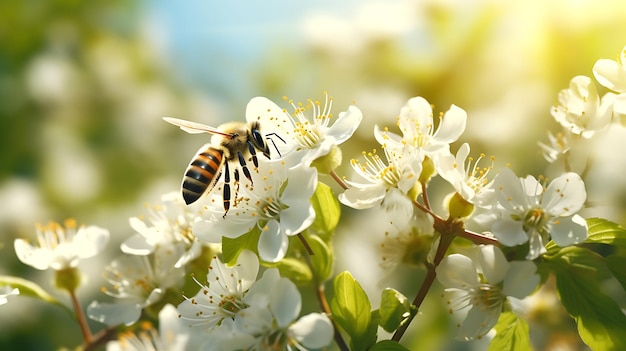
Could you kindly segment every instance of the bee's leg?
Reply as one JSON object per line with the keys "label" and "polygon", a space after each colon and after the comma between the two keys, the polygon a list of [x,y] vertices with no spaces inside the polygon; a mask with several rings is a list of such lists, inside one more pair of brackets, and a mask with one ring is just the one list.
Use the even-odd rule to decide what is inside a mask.
{"label": "bee's leg", "polygon": [[225,212],[224,213],[223,218],[225,218],[228,211],[230,207],[231,196],[230,181],[230,175],[229,166],[228,162],[225,162],[224,167],[225,167],[224,172],[224,178],[223,199],[223,203]]}
{"label": "bee's leg", "polygon": [[255,166],[255,171],[257,167],[258,169],[258,160],[256,154],[256,149],[250,140],[246,143],[248,144],[249,152],[250,152],[253,163]]}
{"label": "bee's leg", "polygon": [[235,191],[234,198],[234,202],[233,206],[236,207],[239,201],[238,197],[239,187],[240,186],[239,181],[240,177],[239,176],[239,172],[238,168],[235,168],[233,174],[234,172]]}
{"label": "bee's leg", "polygon": [[248,169],[247,164],[243,155],[241,152],[238,152],[238,158],[243,172],[245,177],[249,180],[252,185],[253,183],[250,173]]}

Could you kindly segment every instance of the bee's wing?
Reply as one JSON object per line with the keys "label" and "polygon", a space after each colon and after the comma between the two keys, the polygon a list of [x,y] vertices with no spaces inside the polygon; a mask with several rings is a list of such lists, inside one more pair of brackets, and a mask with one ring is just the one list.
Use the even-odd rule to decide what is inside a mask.
{"label": "bee's wing", "polygon": [[199,123],[189,121],[176,118],[168,117],[163,117],[163,120],[171,124],[175,125],[179,127],[184,131],[191,134],[207,133],[218,134],[226,136],[231,136],[231,134],[220,131],[216,128],[212,127]]}

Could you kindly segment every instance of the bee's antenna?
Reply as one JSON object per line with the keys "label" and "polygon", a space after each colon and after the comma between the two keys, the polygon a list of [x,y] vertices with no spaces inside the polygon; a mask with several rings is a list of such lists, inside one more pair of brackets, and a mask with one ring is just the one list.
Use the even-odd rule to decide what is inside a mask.
{"label": "bee's antenna", "polygon": [[285,144],[286,144],[285,140],[276,133],[268,133],[270,134],[266,134],[266,139],[270,140],[271,141],[279,156],[279,157],[283,157],[282,156],[276,144],[271,136],[275,136],[276,137]]}

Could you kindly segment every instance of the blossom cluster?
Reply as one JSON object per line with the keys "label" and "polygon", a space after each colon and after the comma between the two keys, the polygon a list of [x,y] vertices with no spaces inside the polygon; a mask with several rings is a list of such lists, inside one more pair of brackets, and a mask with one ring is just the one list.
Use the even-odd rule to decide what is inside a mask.
{"label": "blossom cluster", "polygon": [[[380,309],[373,311],[359,284],[339,274],[333,281],[334,292],[329,304],[323,286],[332,279],[332,239],[339,217],[339,203],[356,210],[379,209],[389,219],[382,245],[381,266],[390,271],[403,264],[427,271],[422,287],[427,292],[437,279],[443,291],[441,302],[456,321],[457,338],[468,341],[487,337],[493,329],[498,331],[495,338],[506,338],[497,324],[523,299],[530,297],[541,285],[549,272],[562,276],[564,262],[585,256],[576,250],[592,235],[589,222],[579,214],[588,199],[583,177],[567,168],[553,179],[528,175],[519,177],[510,166],[496,167],[494,158],[471,158],[469,144],[454,145],[462,138],[469,118],[465,110],[455,104],[435,116],[434,107],[423,97],[411,97],[398,112],[397,126],[376,126],[372,134],[379,147],[351,160],[352,176],[340,177],[336,173],[342,163],[340,145],[352,137],[364,117],[360,109],[352,104],[335,117],[332,112],[333,99],[326,94],[325,101],[289,102],[287,109],[264,97],[252,98],[246,109],[246,123],[258,125],[270,151],[255,153],[255,142],[246,141],[247,154],[238,149],[222,151],[238,157],[214,169],[205,194],[189,207],[179,192],[165,194],[159,204],[150,207],[147,215],[129,218],[129,227],[135,232],[121,244],[121,254],[104,268],[106,302],[94,301],[87,308],[87,316],[113,328],[122,324],[129,329],[107,344],[109,350],[168,350],[191,349],[214,350],[319,350],[335,342],[341,350],[349,349],[343,338],[349,336],[351,349],[368,349],[376,343],[378,326],[394,334],[390,341],[399,342],[424,298],[420,293],[412,305],[399,293],[384,293]],[[626,123],[626,47],[619,62],[600,59],[592,69],[598,82],[611,91],[600,97],[590,77],[576,76],[567,89],[560,92],[551,116],[565,129],[556,136],[550,134],[550,145],[542,145],[547,161],[554,161],[568,154],[572,138],[592,138],[614,118]],[[102,251],[109,238],[109,231],[94,226],[78,228],[73,220],[64,226],[54,223],[37,227],[37,246],[19,238],[14,245],[19,260],[37,269],[57,271],[55,284],[73,295],[80,282],[80,262]],[[448,185],[441,213],[431,204],[430,183],[437,177]],[[20,294],[28,285],[6,279],[0,291],[0,305]],[[315,310],[304,304],[302,290],[313,288],[321,309]],[[130,332],[139,321],[149,319],[160,324],[158,330],[148,325],[139,333]],[[107,341],[91,335],[87,326],[82,325],[86,345]],[[336,195],[322,180],[332,178],[342,193]],[[228,133],[214,135],[215,148]]]}

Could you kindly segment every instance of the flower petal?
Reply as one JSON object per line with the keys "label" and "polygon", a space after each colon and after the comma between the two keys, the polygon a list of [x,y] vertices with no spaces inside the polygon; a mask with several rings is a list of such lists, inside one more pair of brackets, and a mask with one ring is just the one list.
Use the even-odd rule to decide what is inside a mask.
{"label": "flower petal", "polygon": [[248,250],[243,250],[238,256],[236,265],[238,274],[237,275],[237,279],[240,283],[242,287],[242,290],[247,290],[256,281],[259,269],[259,262],[258,258],[252,251]]}
{"label": "flower petal", "polygon": [[462,109],[455,105],[452,105],[449,110],[445,113],[440,125],[432,137],[439,143],[449,144],[457,140],[462,134],[465,131],[467,118],[467,113]]}
{"label": "flower petal", "polygon": [[515,212],[529,207],[527,195],[523,188],[522,183],[512,170],[508,168],[503,168],[497,175],[494,180],[494,187],[498,203],[510,212]]}
{"label": "flower petal", "polygon": [[584,218],[578,215],[571,216],[554,219],[550,227],[551,239],[559,246],[563,247],[579,243],[585,240],[588,235],[588,229],[587,224]]}
{"label": "flower petal", "polygon": [[262,228],[262,232],[258,244],[258,251],[261,259],[270,262],[278,262],[285,256],[288,246],[288,237],[281,232],[279,223],[274,220],[270,220],[264,228]]}
{"label": "flower petal", "polygon": [[451,254],[443,259],[438,267],[436,268],[437,278],[442,285],[447,288],[461,288],[470,285],[475,285],[479,283],[477,271],[475,265],[469,257],[459,254]]}
{"label": "flower petal", "polygon": [[348,107],[347,111],[339,113],[338,118],[328,130],[326,134],[335,138],[335,144],[340,144],[342,143],[351,137],[361,123],[363,116],[361,110],[357,107],[353,105]]}
{"label": "flower petal", "polygon": [[284,203],[289,206],[294,202],[308,202],[315,191],[318,179],[316,169],[314,168],[301,165],[292,168],[288,170],[289,176],[287,185],[282,194],[281,198]]}
{"label": "flower petal", "polygon": [[243,300],[247,305],[258,308],[264,309],[269,306],[272,292],[274,287],[281,278],[277,268],[269,268],[263,273],[262,277],[251,286]]}
{"label": "flower petal", "polygon": [[520,299],[524,298],[527,296],[536,288],[540,281],[540,276],[536,272],[537,268],[534,262],[530,261],[513,261],[509,263],[509,269],[507,275],[504,280],[502,294],[506,296],[511,296]]}
{"label": "flower petal", "polygon": [[357,209],[365,209],[370,208],[380,203],[383,198],[385,197],[386,191],[385,187],[381,184],[369,184],[358,188],[353,186],[346,190],[338,197],[340,202],[347,206]]}
{"label": "flower petal", "polygon": [[127,254],[136,255],[147,255],[151,253],[155,250],[155,244],[147,241],[146,237],[136,232],[127,239],[120,245],[121,251]]}
{"label": "flower petal", "polygon": [[522,223],[518,221],[514,221],[510,219],[506,218],[502,218],[495,221],[492,225],[491,230],[493,234],[503,245],[508,246],[514,246],[522,244],[528,241],[528,235],[523,229]]}
{"label": "flower petal", "polygon": [[542,200],[542,204],[549,213],[554,216],[569,216],[579,211],[586,201],[586,192],[584,184],[579,175],[573,172],[569,172],[555,179],[550,183],[543,196]]}
{"label": "flower petal", "polygon": [[[294,138],[293,134],[287,131],[293,130],[291,119],[283,109],[270,100],[264,97],[255,97],[251,99],[246,108],[246,119],[249,123],[254,122],[262,121],[263,133],[272,140],[273,132],[282,139],[274,138],[270,149],[278,150],[281,159],[287,156],[295,150],[298,145]],[[272,160],[278,157],[272,153]]]}
{"label": "flower petal", "polygon": [[388,132],[386,127],[381,130],[379,126],[375,125],[374,133],[375,139],[380,145],[385,146],[398,147],[402,147],[403,143],[402,142],[402,137],[394,133]]}
{"label": "flower petal", "polygon": [[95,226],[89,226],[87,227],[81,227],[76,234],[72,242],[74,247],[78,249],[76,253],[79,258],[86,258],[93,257],[103,250],[108,243],[110,235],[108,230]]}
{"label": "flower petal", "polygon": [[496,323],[501,311],[502,304],[497,305],[486,309],[481,306],[473,306],[469,311],[466,317],[460,325],[457,336],[463,340],[470,341],[484,335],[491,330],[491,329]]}
{"label": "flower petal", "polygon": [[282,211],[280,217],[280,229],[285,235],[292,236],[300,233],[311,225],[316,218],[316,214],[314,209],[310,202],[299,202]]}
{"label": "flower petal", "polygon": [[485,245],[480,247],[478,258],[478,264],[486,280],[491,284],[496,284],[502,281],[507,275],[509,268],[509,264],[506,258],[500,249],[493,245]]}
{"label": "flower petal", "polygon": [[300,293],[294,283],[286,278],[280,278],[274,286],[270,295],[270,309],[278,325],[281,329],[289,326],[298,316],[302,307],[302,299]]}
{"label": "flower petal", "polygon": [[256,222],[256,218],[248,217],[235,217],[234,213],[229,213],[228,221],[221,218],[194,222],[192,225],[192,231],[199,240],[210,243],[221,243],[222,236],[230,238],[236,238],[248,232],[253,229]]}
{"label": "flower petal", "polygon": [[616,61],[608,59],[600,59],[595,64],[593,68],[593,72],[596,79],[601,85],[611,90],[619,92],[626,92],[626,70]]}
{"label": "flower petal", "polygon": [[319,313],[311,313],[302,317],[289,327],[289,333],[299,342],[305,347],[309,349],[320,349],[329,345],[332,340],[334,330],[330,321],[326,315]]}
{"label": "flower petal", "polygon": [[140,317],[143,306],[135,301],[122,300],[115,303],[102,303],[94,300],[87,308],[87,315],[92,319],[101,323],[112,326],[121,324],[130,325],[136,322]]}
{"label": "flower petal", "polygon": [[16,255],[21,262],[34,268],[40,270],[45,270],[49,268],[51,263],[52,257],[51,252],[47,250],[37,247],[30,245],[26,240],[17,238],[14,242],[14,248]]}
{"label": "flower petal", "polygon": [[532,229],[528,232],[529,242],[529,251],[526,257],[527,260],[533,260],[538,257],[542,254],[546,252],[546,248],[544,247],[543,240],[540,234],[536,230]]}

